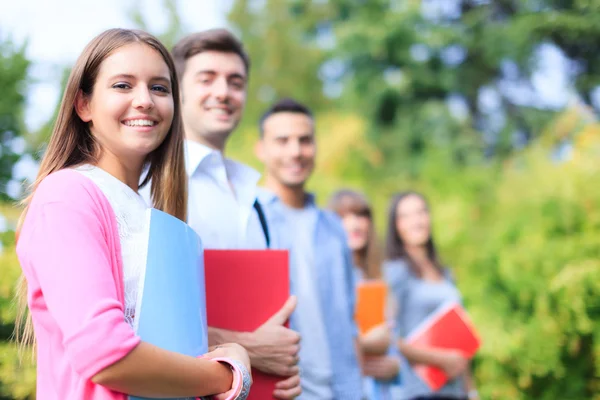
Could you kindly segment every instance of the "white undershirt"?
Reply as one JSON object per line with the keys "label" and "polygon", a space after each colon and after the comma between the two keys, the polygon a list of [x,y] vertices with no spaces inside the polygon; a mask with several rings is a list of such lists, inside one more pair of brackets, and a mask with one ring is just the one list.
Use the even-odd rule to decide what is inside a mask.
{"label": "white undershirt", "polygon": [[91,165],[84,165],[74,169],[93,181],[103,193],[109,202],[116,216],[122,255],[125,298],[125,319],[127,323],[134,327],[135,312],[139,289],[139,282],[145,269],[148,247],[146,208],[148,208],[143,198],[126,184],[102,169]]}

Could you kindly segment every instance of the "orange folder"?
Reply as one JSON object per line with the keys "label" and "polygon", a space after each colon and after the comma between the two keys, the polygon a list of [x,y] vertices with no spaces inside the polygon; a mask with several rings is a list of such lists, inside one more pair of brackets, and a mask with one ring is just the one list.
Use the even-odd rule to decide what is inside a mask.
{"label": "orange folder", "polygon": [[[208,326],[235,331],[250,332],[258,328],[280,309],[290,296],[289,269],[289,260],[288,251],[276,250],[204,250],[204,257],[207,316]],[[248,400],[263,400],[272,399],[275,383],[286,378],[264,374],[258,370],[252,369],[253,383]]]}
{"label": "orange folder", "polygon": [[[435,311],[422,323],[409,334],[406,340],[411,345],[421,348],[434,348],[460,350],[466,358],[472,358],[480,347],[481,341],[471,321],[461,306],[453,301],[442,305]],[[448,379],[444,372],[439,368],[428,365],[415,365],[413,368],[415,372],[435,392],[445,385]]]}
{"label": "orange folder", "polygon": [[372,280],[358,283],[356,287],[357,293],[356,303],[355,320],[362,335],[372,328],[385,322],[385,313],[387,294],[387,286],[385,282],[380,280]]}

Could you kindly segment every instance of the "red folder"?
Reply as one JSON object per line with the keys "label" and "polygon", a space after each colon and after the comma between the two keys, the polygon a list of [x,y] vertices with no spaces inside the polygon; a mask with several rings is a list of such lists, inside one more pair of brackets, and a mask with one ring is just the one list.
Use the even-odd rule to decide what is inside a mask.
{"label": "red folder", "polygon": [[[250,332],[256,330],[284,305],[290,295],[289,280],[289,259],[287,251],[277,250],[205,250],[204,257],[207,316],[208,326],[235,331]],[[275,383],[286,378],[266,374],[254,369],[252,371],[253,383],[248,400],[261,400],[272,399]]]}
{"label": "red folder", "polygon": [[[430,348],[451,349],[460,351],[469,359],[473,357],[481,345],[481,341],[471,321],[459,303],[451,302],[441,306],[434,312],[407,337],[407,343],[419,348]],[[436,391],[445,385],[448,379],[443,370],[433,366],[420,364],[413,367],[416,374],[427,383],[432,390]]]}

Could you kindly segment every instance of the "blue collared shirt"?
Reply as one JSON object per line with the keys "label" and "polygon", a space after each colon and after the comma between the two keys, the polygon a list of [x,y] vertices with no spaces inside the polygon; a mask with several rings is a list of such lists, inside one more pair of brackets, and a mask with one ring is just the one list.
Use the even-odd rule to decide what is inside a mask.
{"label": "blue collared shirt", "polygon": [[[329,353],[331,372],[331,390],[335,400],[358,400],[362,398],[361,375],[356,354],[355,341],[358,332],[354,319],[354,308],[355,290],[351,252],[347,246],[346,235],[338,216],[332,213],[315,207],[313,196],[308,196],[306,205],[317,208],[312,238],[314,270],[316,279],[316,290],[318,294]],[[285,207],[273,193],[261,189],[259,199],[264,208],[270,230],[278,237],[277,245],[280,248],[292,249],[294,235],[290,233],[295,228],[287,222]],[[294,319],[292,315],[292,328],[301,332],[312,327],[294,327]],[[295,284],[292,278],[291,289],[294,294]]]}
{"label": "blue collared shirt", "polygon": [[[395,319],[396,334],[405,338],[442,304],[448,301],[454,301],[461,302],[461,296],[453,281],[449,271],[444,269],[444,279],[440,281],[426,281],[415,276],[405,260],[399,259],[385,262],[384,267],[385,278],[397,303]],[[402,383],[397,393],[400,399],[411,399],[422,396],[426,397],[434,394],[442,397],[457,398],[466,398],[464,377],[460,377],[447,383],[435,393],[415,374],[412,364],[401,354],[401,365]]]}

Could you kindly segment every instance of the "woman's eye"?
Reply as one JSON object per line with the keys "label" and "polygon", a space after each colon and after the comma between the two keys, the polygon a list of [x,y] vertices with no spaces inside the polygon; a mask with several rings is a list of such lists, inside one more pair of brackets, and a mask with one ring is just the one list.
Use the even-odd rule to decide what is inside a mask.
{"label": "woman's eye", "polygon": [[117,83],[113,85],[113,88],[118,89],[126,89],[130,88],[130,85],[126,83]]}
{"label": "woman's eye", "polygon": [[152,90],[157,91],[164,93],[169,93],[169,89],[166,86],[162,85],[153,85],[152,88]]}

